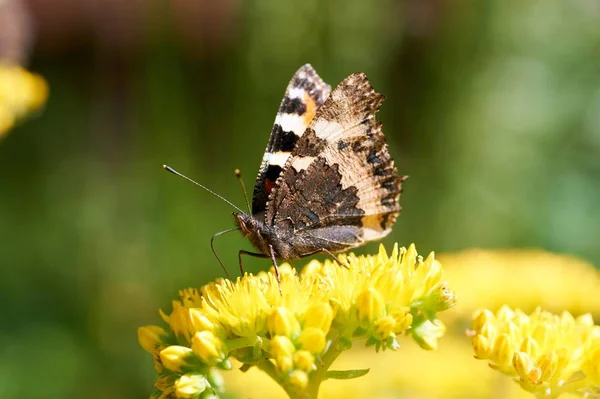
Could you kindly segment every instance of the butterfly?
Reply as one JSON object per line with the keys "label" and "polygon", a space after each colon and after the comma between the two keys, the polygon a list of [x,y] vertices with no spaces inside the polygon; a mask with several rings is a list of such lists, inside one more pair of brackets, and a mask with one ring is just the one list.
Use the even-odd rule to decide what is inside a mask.
{"label": "butterfly", "polygon": [[275,120],[254,187],[251,210],[246,213],[218,194],[165,165],[165,169],[188,180],[213,194],[237,209],[233,214],[236,227],[213,235],[210,246],[227,274],[226,269],[214,250],[213,241],[218,235],[237,230],[250,241],[258,252],[240,250],[238,254],[240,269],[243,276],[242,255],[271,259],[279,282],[278,260],[286,261],[321,253],[330,255],[363,245],[367,242],[380,239],[388,235],[401,209],[399,202],[403,181],[408,177],[399,175],[390,156],[380,122],[376,122],[375,115],[385,98],[373,89],[364,73],[354,73],[342,81],[334,90],[320,78],[311,65],[306,64],[295,73],[288,85]]}
{"label": "butterfly", "polygon": [[388,235],[401,209],[399,202],[403,182],[408,176],[400,176],[390,156],[380,122],[376,122],[375,115],[385,98],[373,89],[364,73],[354,73],[342,81],[334,90],[320,78],[311,65],[306,64],[295,73],[288,85],[275,120],[254,187],[251,213],[234,212],[235,222],[242,235],[249,240],[258,252],[239,251],[240,268],[242,263],[242,255],[270,258],[277,273],[277,260],[287,261],[319,253],[333,254],[360,246],[369,241],[380,239]]}

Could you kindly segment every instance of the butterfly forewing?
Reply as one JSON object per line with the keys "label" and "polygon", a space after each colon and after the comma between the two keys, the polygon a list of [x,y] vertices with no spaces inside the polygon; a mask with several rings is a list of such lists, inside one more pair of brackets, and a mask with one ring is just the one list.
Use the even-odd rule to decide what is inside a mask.
{"label": "butterfly forewing", "polygon": [[318,109],[325,101],[329,95],[331,88],[318,75],[311,65],[306,64],[295,73],[288,85],[283,99],[280,105],[262,161],[255,185],[252,202],[252,211],[253,217],[263,220],[268,198],[277,179],[280,175],[285,164],[300,138],[314,117]]}
{"label": "butterfly forewing", "polygon": [[273,187],[268,199],[265,222],[269,226],[293,228],[301,242],[310,241],[315,248],[321,246],[333,252],[344,250],[387,235],[400,211],[399,199],[403,177],[399,176],[389,153],[381,128],[374,116],[385,98],[372,88],[364,74],[360,73],[350,76],[340,83],[317,111],[315,116],[297,142]]}

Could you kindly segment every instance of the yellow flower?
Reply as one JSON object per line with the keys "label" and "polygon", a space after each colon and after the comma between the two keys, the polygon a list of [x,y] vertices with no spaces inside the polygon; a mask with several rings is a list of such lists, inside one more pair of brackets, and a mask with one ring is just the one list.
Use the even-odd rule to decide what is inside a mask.
{"label": "yellow flower", "polygon": [[367,288],[358,295],[356,299],[356,303],[358,322],[361,327],[368,327],[385,314],[385,302],[383,297],[375,288]]}
{"label": "yellow flower", "polygon": [[473,318],[473,330],[468,332],[471,337],[476,358],[488,360],[491,367],[517,380],[522,388],[539,396],[555,397],[564,392],[579,392],[583,390],[590,392],[597,392],[598,386],[594,364],[596,351],[600,348],[600,326],[594,325],[590,315],[575,318],[565,311],[560,315],[555,315],[537,308],[532,314],[528,315],[519,310],[513,310],[505,305],[495,314],[487,310],[478,311]]}
{"label": "yellow flower", "polygon": [[185,343],[189,343],[193,332],[192,322],[189,309],[177,302],[173,302],[173,310],[169,318],[171,328],[177,338],[185,340]]}
{"label": "yellow flower", "polygon": [[[532,399],[533,395],[521,389],[519,385],[486,367],[478,367],[478,362],[473,360],[469,340],[465,338],[463,332],[449,331],[442,341],[438,351],[425,351],[405,337],[398,337],[401,347],[399,351],[376,352],[361,345],[357,345],[342,354],[331,367],[335,370],[359,369],[369,367],[369,373],[360,378],[348,380],[327,379],[321,386],[318,399],[357,399],[361,398],[378,399],[405,398],[439,399],[456,398],[481,399],[499,398],[514,399]],[[235,397],[246,398],[279,399],[283,397],[281,390],[268,376],[256,368],[252,368],[245,373],[224,373],[226,390]],[[563,395],[560,399],[571,399],[569,395]]]}
{"label": "yellow flower", "polygon": [[192,339],[191,348],[195,355],[204,363],[210,365],[215,365],[225,359],[226,355],[224,344],[221,340],[210,331],[201,331],[196,333]]}
{"label": "yellow flower", "polygon": [[332,322],[334,317],[333,310],[329,304],[330,303],[320,302],[319,303],[315,303],[310,306],[303,315],[302,322],[303,328],[314,327],[319,328],[325,332],[329,331]]}
{"label": "yellow flower", "polygon": [[164,366],[168,369],[175,372],[181,372],[185,368],[189,368],[192,364],[188,362],[192,359],[193,354],[192,349],[182,346],[172,345],[160,351],[160,358]]}
{"label": "yellow flower", "polygon": [[290,375],[289,380],[290,384],[295,388],[299,390],[301,390],[305,389],[309,382],[308,375],[306,372],[299,370],[294,370]]}
{"label": "yellow flower", "polygon": [[175,383],[174,390],[177,398],[192,398],[197,397],[197,395],[205,391],[208,385],[209,385],[207,379],[204,375],[191,374],[187,374],[180,377]]}
{"label": "yellow flower", "polygon": [[304,349],[314,354],[319,354],[325,349],[326,343],[326,335],[321,329],[313,327],[308,327],[302,331],[298,339],[299,345]]}
{"label": "yellow flower", "polygon": [[[281,278],[279,283],[273,272],[246,275],[234,281],[222,279],[198,289],[188,289],[180,291],[180,299],[174,303],[172,314],[162,316],[170,328],[169,337],[161,338],[161,342],[173,342],[172,335],[181,346],[169,346],[159,351],[163,366],[177,374],[207,375],[214,367],[230,369],[229,358],[244,363],[243,370],[254,366],[270,375],[291,395],[316,395],[319,387],[333,361],[356,340],[366,339],[367,345],[374,345],[376,349],[382,348],[398,349],[397,336],[407,332],[426,349],[436,348],[438,338],[444,333],[443,325],[436,318],[436,313],[454,305],[454,295],[442,280],[442,268],[432,254],[425,260],[418,256],[414,244],[407,249],[396,246],[389,256],[381,245],[378,255],[372,256],[341,255],[339,260],[349,267],[342,267],[328,260],[323,263],[313,261],[299,274],[287,264],[279,266]],[[139,340],[146,347],[157,338]],[[336,372],[343,377],[354,375],[350,372]]]}
{"label": "yellow flower", "polygon": [[293,313],[284,307],[280,306],[273,310],[268,320],[268,326],[269,332],[272,336],[279,335],[294,337],[300,332],[300,324]]}
{"label": "yellow flower", "polygon": [[296,369],[302,370],[308,372],[313,371],[316,367],[315,362],[315,358],[311,352],[306,350],[298,350],[294,355],[293,362]]}
{"label": "yellow flower", "polygon": [[459,321],[468,322],[474,310],[482,308],[498,309],[503,305],[521,309],[525,312],[532,312],[539,306],[551,312],[559,313],[566,310],[573,314],[589,313],[600,317],[600,274],[594,266],[572,256],[556,254],[539,250],[490,250],[470,249],[461,252],[438,255],[443,264],[446,277],[452,284],[453,289],[460,294],[460,305],[442,315],[444,322],[449,325]]}
{"label": "yellow flower", "polygon": [[41,76],[34,74],[19,66],[9,64],[0,62],[0,138],[22,117],[41,108],[46,101],[48,94],[48,87],[46,82]]}
{"label": "yellow flower", "polygon": [[166,344],[165,340],[168,336],[167,332],[161,327],[157,326],[144,326],[138,328],[138,340],[140,344],[146,351],[150,353],[154,353],[158,350],[163,348]]}
{"label": "yellow flower", "polygon": [[217,327],[213,321],[211,321],[206,312],[201,309],[195,308],[191,308],[187,311],[189,312],[190,322],[193,332],[206,331],[216,332]]}

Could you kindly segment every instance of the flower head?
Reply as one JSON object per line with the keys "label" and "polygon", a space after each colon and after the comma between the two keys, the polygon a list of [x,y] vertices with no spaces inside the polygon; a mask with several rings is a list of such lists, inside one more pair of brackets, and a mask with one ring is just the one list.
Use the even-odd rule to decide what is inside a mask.
{"label": "flower head", "polygon": [[557,315],[538,309],[529,315],[517,310],[504,306],[496,314],[484,309],[476,312],[473,318],[473,329],[468,332],[472,339],[475,358],[489,361],[490,367],[516,379],[524,389],[539,396],[554,397],[563,392],[599,392],[597,354],[600,349],[600,326],[595,325],[588,314],[576,318],[567,312]]}
{"label": "flower head", "polygon": [[594,265],[572,256],[539,250],[491,250],[469,249],[459,252],[440,255],[440,260],[443,264],[446,276],[452,283],[453,288],[460,293],[460,305],[443,315],[444,321],[451,325],[456,319],[468,321],[474,311],[481,308],[498,309],[503,305],[521,309],[525,312],[533,312],[539,305],[551,312],[559,313],[566,310],[574,314],[590,313],[596,316],[600,315],[600,295],[596,295],[600,289],[600,274]]}
{"label": "flower head", "polygon": [[434,349],[445,328],[436,317],[437,312],[451,307],[456,299],[442,279],[442,268],[432,255],[423,261],[413,245],[406,249],[395,246],[390,256],[383,248],[374,256],[341,255],[340,260],[349,267],[342,267],[335,262],[310,262],[300,275],[288,265],[280,265],[280,284],[273,273],[247,274],[235,281],[220,280],[201,288],[180,291],[180,300],[174,302],[172,314],[162,316],[171,328],[167,338],[160,327],[146,327],[140,331],[140,342],[144,348],[157,356],[165,371],[160,378],[170,375],[178,378],[163,379],[162,392],[169,392],[179,398],[210,386],[215,390],[219,382],[204,381],[199,376],[207,375],[215,368],[230,369],[230,357],[243,363],[242,368],[256,366],[278,381],[288,393],[317,389],[332,361],[355,340],[364,339],[377,349],[398,349],[397,338],[400,334],[409,334],[425,349]]}
{"label": "flower head", "polygon": [[40,76],[32,73],[19,66],[0,63],[0,137],[4,135],[18,120],[26,115],[39,109],[45,102],[48,95],[48,87],[46,81]]}

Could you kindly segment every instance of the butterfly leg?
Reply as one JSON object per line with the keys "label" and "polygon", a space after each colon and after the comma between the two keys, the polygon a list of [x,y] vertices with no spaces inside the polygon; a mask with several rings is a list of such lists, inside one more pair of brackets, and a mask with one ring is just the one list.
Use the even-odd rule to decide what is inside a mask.
{"label": "butterfly leg", "polygon": [[327,249],[323,248],[322,248],[320,252],[323,252],[330,256],[332,259],[332,260],[348,269],[350,269],[349,265],[345,262],[340,261],[332,252]]}
{"label": "butterfly leg", "polygon": [[276,259],[275,252],[271,244],[269,244],[270,253],[270,257],[275,271],[276,277],[278,284],[280,294],[282,293],[281,290],[281,282],[280,275]]}
{"label": "butterfly leg", "polygon": [[243,250],[239,250],[238,255],[239,263],[241,275],[243,277],[245,273],[242,262],[242,255],[247,255],[258,258],[269,258],[268,256],[261,253],[256,253]]}

